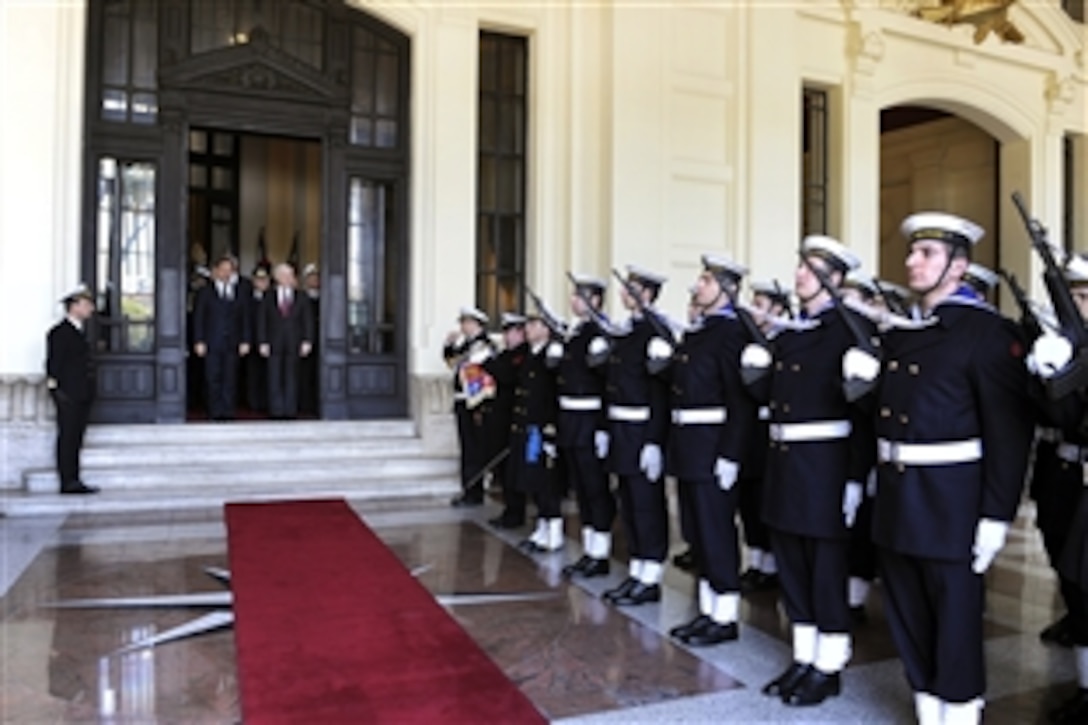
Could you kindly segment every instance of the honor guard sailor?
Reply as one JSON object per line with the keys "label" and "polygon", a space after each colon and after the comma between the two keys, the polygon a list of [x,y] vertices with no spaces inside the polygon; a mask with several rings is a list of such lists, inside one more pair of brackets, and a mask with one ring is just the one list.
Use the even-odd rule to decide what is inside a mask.
{"label": "honor guard sailor", "polygon": [[[511,439],[511,431],[519,369],[529,353],[529,347],[525,335],[526,318],[521,314],[506,312],[501,315],[501,326],[504,349],[484,362],[484,368],[494,379],[496,390],[495,399],[485,403],[487,428],[485,444],[487,451],[483,458],[489,463],[502,454],[504,448],[508,449]],[[492,485],[502,491],[504,506],[500,516],[489,520],[490,524],[498,528],[509,529],[521,527],[525,522],[526,497],[511,476],[505,474],[510,466],[508,459],[492,466]]]}
{"label": "honor guard sailor", "polygon": [[447,337],[443,352],[446,363],[454,372],[454,409],[461,452],[461,470],[462,492],[450,502],[454,506],[475,506],[483,504],[483,488],[480,474],[487,463],[486,455],[487,447],[485,423],[482,412],[476,409],[482,400],[494,397],[496,390],[493,379],[482,366],[496,352],[486,330],[489,319],[485,313],[475,307],[462,307],[458,316],[459,330],[451,332]]}
{"label": "honor guard sailor", "polygon": [[[617,476],[619,506],[627,537],[629,556],[628,576],[620,585],[603,593],[604,600],[619,605],[639,605],[660,600],[663,569],[668,550],[668,523],[663,471],[663,449],[669,428],[667,384],[649,371],[650,342],[655,336],[655,326],[646,315],[658,314],[651,308],[666,280],[663,276],[629,264],[625,284],[620,291],[622,302],[631,315],[625,333],[614,338],[608,362],[605,396],[608,432],[598,440],[599,452],[607,455],[607,469]],[[660,339],[667,349],[657,351],[658,360],[671,356],[671,345]]]}
{"label": "honor guard sailor", "polygon": [[92,353],[86,329],[95,309],[94,297],[87,287],[81,284],[65,296],[61,301],[65,308],[65,317],[49,330],[46,341],[46,384],[56,409],[57,434],[55,452],[56,468],[62,494],[96,494],[99,488],[82,483],[80,472],[80,453],[91,407],[96,391],[96,380]]}
{"label": "honor guard sailor", "polygon": [[[740,578],[742,591],[749,592],[775,588],[778,583],[778,568],[771,544],[770,536],[761,511],[769,436],[770,409],[765,405],[760,405],[757,410],[757,418],[753,425],[749,452],[742,463],[739,478],[740,498],[739,507],[747,553],[748,567]],[[761,317],[760,327],[768,338],[772,340],[781,332],[773,320],[783,315],[793,316],[789,291],[775,282],[755,281],[750,284],[753,311]]]}
{"label": "honor guard sailor", "polygon": [[[833,298],[847,273],[861,264],[855,255],[836,240],[822,236],[808,236],[801,243],[801,261],[795,273],[794,290],[800,302],[802,320],[817,323],[812,329],[785,330],[775,340],[774,368],[768,405],[771,416],[763,510],[778,564],[781,598],[792,625],[794,662],[762,691],[792,706],[815,705],[841,692],[840,674],[851,657],[850,617],[846,599],[849,532],[862,499],[864,475],[872,466],[871,429],[864,425],[863,411],[847,399],[848,381],[859,378],[874,381],[879,365],[857,349],[856,327],[870,336],[876,331]],[[760,360],[759,348],[745,354],[749,364]]]}
{"label": "honor guard sailor", "polygon": [[689,500],[695,558],[699,565],[698,600],[700,613],[692,620],[671,630],[670,635],[692,646],[707,646],[737,639],[740,592],[739,568],[740,562],[736,516],[739,497],[738,474],[749,447],[750,433],[756,419],[756,407],[739,375],[741,350],[751,341],[732,303],[747,268],[723,256],[703,255],[703,270],[697,281],[695,299],[702,312],[698,322],[686,330],[669,367],[662,374],[670,383],[671,427],[668,438],[667,468]]}
{"label": "honor guard sailor", "polygon": [[556,425],[558,410],[555,375],[547,360],[547,347],[554,333],[539,313],[526,315],[525,332],[529,350],[518,369],[511,429],[509,467],[506,475],[513,481],[513,485],[526,496],[531,496],[536,506],[538,518],[533,533],[518,546],[529,552],[554,552],[562,548],[565,540],[561,510],[558,449],[556,443]]}
{"label": "honor guard sailor", "polygon": [[987,301],[991,301],[991,295],[996,288],[999,280],[998,275],[988,268],[980,264],[973,262],[967,266],[964,276],[963,282],[976,292],[980,298]]}
{"label": "honor guard sailor", "polygon": [[604,359],[591,357],[589,350],[595,339],[603,343],[605,332],[597,320],[604,320],[601,310],[606,286],[605,281],[592,276],[571,274],[573,289],[569,305],[575,319],[568,339],[564,342],[557,340],[549,344],[548,356],[557,360],[556,377],[559,409],[556,440],[578,503],[582,537],[582,556],[562,570],[566,576],[594,577],[608,575],[610,568],[612,527],[616,511],[616,503],[609,486],[609,476],[595,450],[595,436],[605,425],[603,400],[605,370]]}
{"label": "honor guard sailor", "polygon": [[972,247],[983,236],[983,229],[968,220],[946,213],[924,212],[907,217],[900,229],[910,244],[906,264],[908,286],[917,296],[916,316],[933,323],[913,329],[892,329],[885,334],[882,382],[876,405],[878,472],[873,534],[880,553],[889,624],[914,695],[920,723],[974,723],[980,721],[985,685],[982,620],[984,589],[982,576],[1000,549],[1018,506],[1031,436],[1031,421],[1022,343],[1012,325],[963,283]]}

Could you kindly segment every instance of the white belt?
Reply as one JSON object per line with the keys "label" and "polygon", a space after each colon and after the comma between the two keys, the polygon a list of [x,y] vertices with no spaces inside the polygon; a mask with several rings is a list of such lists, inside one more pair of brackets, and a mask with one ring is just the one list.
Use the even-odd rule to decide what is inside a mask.
{"label": "white belt", "polygon": [[721,424],[725,422],[727,418],[727,410],[724,408],[707,408],[703,409],[677,409],[672,411],[671,416],[673,424],[680,425],[694,425]]}
{"label": "white belt", "polygon": [[945,465],[971,462],[980,460],[982,456],[982,444],[979,438],[966,439],[968,440],[933,443],[900,443],[878,438],[877,444],[879,461],[887,463],[898,463],[917,466],[930,465]]}
{"label": "white belt", "polygon": [[572,411],[596,411],[600,410],[602,406],[600,397],[581,397],[559,396],[558,402],[561,410]]}
{"label": "white belt", "polygon": [[608,416],[610,420],[626,422],[648,422],[650,419],[650,407],[632,407],[626,406],[610,405],[608,409]]}
{"label": "white belt", "polygon": [[800,423],[786,423],[780,424],[772,423],[769,427],[769,437],[776,442],[794,442],[819,441],[840,439],[848,437],[852,431],[851,422],[844,420],[835,420]]}
{"label": "white belt", "polygon": [[1071,463],[1081,463],[1084,459],[1084,449],[1080,446],[1070,443],[1062,442],[1057,445],[1056,450],[1056,454],[1059,459]]}

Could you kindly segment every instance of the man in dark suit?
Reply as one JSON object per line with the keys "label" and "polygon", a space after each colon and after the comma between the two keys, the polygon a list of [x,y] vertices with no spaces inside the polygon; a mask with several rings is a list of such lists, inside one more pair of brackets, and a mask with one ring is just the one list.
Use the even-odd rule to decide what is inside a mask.
{"label": "man in dark suit", "polygon": [[320,273],[316,264],[310,263],[305,266],[302,273],[302,291],[308,299],[314,324],[315,334],[312,353],[300,361],[299,404],[300,412],[305,415],[319,416],[320,411],[319,406],[320,393],[319,384],[319,352],[318,342],[320,338]]}
{"label": "man in dark suit", "polygon": [[211,420],[229,420],[235,415],[237,379],[240,359],[249,353],[251,333],[246,301],[238,296],[239,287],[231,282],[234,271],[232,258],[225,256],[218,260],[214,268],[211,283],[200,290],[195,301],[193,318],[194,336],[194,353],[205,361],[208,414]]}
{"label": "man in dark suit", "polygon": [[[268,385],[267,370],[268,362],[266,358],[252,352],[245,357],[246,402],[252,411],[262,413],[267,412],[267,401]],[[259,319],[264,309],[264,297],[269,294],[270,283],[269,270],[259,265],[254,271],[251,284],[252,289],[247,296],[243,293],[239,293],[239,298],[245,300],[251,332],[255,337],[259,323]]]}
{"label": "man in dark suit", "polygon": [[56,449],[56,465],[62,494],[88,494],[97,492],[98,488],[85,485],[80,479],[80,452],[95,391],[95,378],[90,346],[86,334],[86,326],[95,309],[93,297],[88,289],[82,285],[61,300],[66,309],[66,317],[51,328],[47,336],[47,357],[46,362],[47,386],[56,407],[57,432]]}
{"label": "man in dark suit", "polygon": [[270,417],[284,419],[297,417],[298,410],[299,360],[311,354],[314,334],[314,325],[308,298],[297,290],[294,270],[289,264],[278,264],[274,270],[275,287],[273,293],[265,295],[263,311],[259,318],[259,353],[268,360],[269,393],[268,398]]}

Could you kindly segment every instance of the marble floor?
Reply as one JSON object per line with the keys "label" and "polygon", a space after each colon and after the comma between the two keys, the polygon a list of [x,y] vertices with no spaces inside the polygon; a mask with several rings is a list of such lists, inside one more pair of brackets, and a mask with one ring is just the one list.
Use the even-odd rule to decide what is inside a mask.
{"label": "marble floor", "polygon": [[[669,640],[668,629],[694,615],[692,577],[669,568],[662,604],[621,610],[600,602],[599,593],[622,579],[626,566],[615,560],[612,577],[571,584],[560,579],[559,570],[576,552],[577,520],[568,515],[568,553],[527,556],[513,546],[525,532],[497,532],[483,523],[497,511],[494,505],[468,511],[451,509],[441,500],[409,500],[359,506],[359,514],[435,595],[546,592],[550,597],[528,601],[450,605],[449,612],[551,720],[571,723],[702,722],[913,722],[911,700],[885,624],[877,590],[869,601],[870,621],[855,632],[855,656],[844,677],[844,694],[815,709],[792,710],[760,694],[760,688],[789,662],[788,626],[771,591],[747,596],[742,606],[742,632],[739,641],[710,648],[688,648]],[[224,585],[204,569],[228,566],[221,510],[193,513],[0,520],[0,721],[22,723],[93,722],[240,722],[233,638],[230,627],[148,648],[122,652],[126,646],[223,608],[182,606],[79,609],[54,608],[51,604],[70,599],[224,592]],[[1042,723],[1046,708],[1072,691],[1075,678],[1070,651],[1040,644],[1037,632],[1056,617],[1055,587],[1026,506],[1008,545],[988,575],[987,646],[989,689],[985,723]]]}

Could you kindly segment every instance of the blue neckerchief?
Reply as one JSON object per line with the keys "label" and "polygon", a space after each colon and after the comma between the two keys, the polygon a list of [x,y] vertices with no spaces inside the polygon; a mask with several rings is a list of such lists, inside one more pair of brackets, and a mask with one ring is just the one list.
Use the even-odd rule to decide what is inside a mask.
{"label": "blue neckerchief", "polygon": [[699,317],[708,318],[717,316],[729,318],[736,318],[736,313],[732,303],[727,302],[717,309],[712,311],[706,311]]}
{"label": "blue neckerchief", "polygon": [[940,307],[947,304],[973,307],[997,313],[995,308],[984,299],[976,290],[962,283],[953,293],[938,302],[928,314],[923,313],[919,304],[913,306],[911,316],[915,319],[922,319],[935,315]]}

